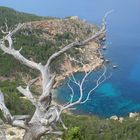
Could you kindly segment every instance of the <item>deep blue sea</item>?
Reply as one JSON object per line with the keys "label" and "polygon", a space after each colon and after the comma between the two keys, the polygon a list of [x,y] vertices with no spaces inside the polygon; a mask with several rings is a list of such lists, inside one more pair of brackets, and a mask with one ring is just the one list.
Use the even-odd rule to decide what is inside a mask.
{"label": "deep blue sea", "polygon": [[[118,2],[114,1],[114,3],[108,3],[110,8],[115,8],[113,13],[109,16],[107,22],[108,22],[107,33],[107,41],[106,43],[108,47],[106,51],[103,52],[106,58],[110,60],[112,64],[118,65],[117,69],[112,70],[113,74],[112,77],[105,82],[98,88],[94,92],[90,98],[91,100],[84,104],[77,106],[77,110],[73,112],[80,114],[91,114],[98,115],[102,117],[108,117],[113,115],[124,116],[128,115],[129,112],[140,112],[140,20],[139,16],[140,12],[140,3],[136,0],[132,1],[130,0],[123,2],[118,0]],[[58,100],[62,103],[67,102],[70,98],[70,94],[71,94],[70,90],[67,85],[67,78],[61,87],[58,88]],[[93,81],[100,72],[93,72],[87,80],[87,84],[86,82],[85,87],[84,93],[88,92],[93,86]],[[101,14],[96,13],[93,19],[87,17],[86,19],[90,22],[100,24],[99,16],[101,19]],[[79,96],[79,92],[77,87],[75,85],[71,84],[76,92],[75,99]],[[80,80],[83,75],[82,73],[75,73],[76,78]]]}

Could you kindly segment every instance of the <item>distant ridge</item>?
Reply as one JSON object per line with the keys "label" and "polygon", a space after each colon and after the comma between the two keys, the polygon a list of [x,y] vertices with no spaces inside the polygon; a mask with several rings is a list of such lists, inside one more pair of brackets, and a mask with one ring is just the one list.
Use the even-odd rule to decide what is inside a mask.
{"label": "distant ridge", "polygon": [[50,19],[51,17],[43,17],[32,14],[25,13],[23,12],[19,12],[11,8],[0,6],[0,25],[1,27],[4,23],[6,18],[7,22],[7,24],[10,26],[12,26],[20,22],[23,23],[21,22],[26,22],[39,20],[48,19],[48,18]]}

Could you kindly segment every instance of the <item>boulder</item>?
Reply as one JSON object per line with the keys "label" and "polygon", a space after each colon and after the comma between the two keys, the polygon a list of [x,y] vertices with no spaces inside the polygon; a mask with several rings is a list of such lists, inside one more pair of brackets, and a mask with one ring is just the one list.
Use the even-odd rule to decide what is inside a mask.
{"label": "boulder", "polygon": [[115,116],[111,116],[110,119],[113,120],[118,120],[119,119],[118,116],[114,115]]}
{"label": "boulder", "polygon": [[122,117],[121,118],[120,116],[119,121],[121,124],[124,120],[124,118]]}
{"label": "boulder", "polygon": [[[4,126],[6,127],[6,130],[5,131],[7,140],[23,140],[23,137],[25,130],[14,127],[12,127],[9,125]],[[0,140],[1,140],[1,139],[0,138]]]}
{"label": "boulder", "polygon": [[78,18],[78,16],[71,16],[70,19],[75,20],[79,19]]}
{"label": "boulder", "polygon": [[134,118],[138,116],[140,114],[135,112],[135,113],[130,112],[132,113],[129,113],[129,118]]}

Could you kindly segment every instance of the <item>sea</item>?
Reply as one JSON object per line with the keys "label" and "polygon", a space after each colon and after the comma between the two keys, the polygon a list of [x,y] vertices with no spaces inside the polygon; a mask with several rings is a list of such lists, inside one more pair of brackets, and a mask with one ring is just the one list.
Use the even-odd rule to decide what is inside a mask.
{"label": "sea", "polygon": [[[105,43],[106,47],[106,50],[103,50],[104,57],[110,61],[110,64],[107,65],[108,70],[107,74],[112,73],[112,76],[100,85],[92,94],[87,102],[83,104],[75,106],[73,112],[74,113],[78,114],[97,115],[101,117],[109,117],[114,115],[121,116],[127,116],[131,112],[140,112],[140,2],[137,0],[131,1],[133,0],[123,0],[125,1],[117,0],[118,1],[112,0],[105,0],[105,6],[100,5],[101,1],[94,5],[93,3],[93,10],[99,8],[101,12],[93,13],[93,19],[91,15],[86,17],[86,13],[82,18],[94,24],[94,23],[100,26],[103,15],[106,11],[114,9],[107,19],[107,32],[106,37],[107,39]],[[67,104],[70,100],[71,95],[71,91],[68,86],[69,78],[73,77],[68,77],[57,90],[57,100],[62,104]],[[92,72],[89,77],[87,77],[84,87],[84,98],[85,98],[89,90],[95,86],[95,81],[102,72],[102,68],[100,70]],[[77,86],[70,82],[70,84],[73,88],[75,93],[74,100],[78,99],[79,95],[79,90]],[[84,73],[74,73],[75,79],[80,81],[84,75]],[[116,69],[112,69],[111,66],[112,65],[118,66]]]}

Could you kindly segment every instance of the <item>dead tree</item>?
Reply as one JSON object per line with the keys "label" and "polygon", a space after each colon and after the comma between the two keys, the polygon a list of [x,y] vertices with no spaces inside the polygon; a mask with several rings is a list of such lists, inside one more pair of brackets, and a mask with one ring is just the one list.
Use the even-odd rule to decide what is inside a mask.
{"label": "dead tree", "polygon": [[[105,34],[106,30],[106,19],[107,15],[111,12],[109,12],[104,16],[102,25],[99,31],[94,34],[88,38],[82,41],[76,41],[62,48],[57,52],[56,52],[50,56],[45,65],[41,64],[42,63],[37,63],[24,57],[20,52],[22,51],[22,47],[20,50],[16,50],[13,43],[12,36],[21,29],[24,25],[25,24],[18,24],[18,25],[14,30],[10,31],[9,32],[7,24],[6,26],[6,31],[1,30],[4,35],[2,39],[0,41],[0,49],[5,53],[11,55],[16,59],[18,60],[24,65],[32,69],[38,70],[40,72],[42,80],[41,87],[42,85],[42,92],[38,99],[35,98],[31,91],[31,87],[35,82],[38,78],[34,79],[27,84],[26,89],[21,86],[17,87],[17,90],[27,98],[35,107],[35,111],[33,115],[34,116],[24,115],[12,116],[10,112],[6,106],[4,100],[4,96],[1,90],[0,93],[0,109],[1,109],[6,120],[10,125],[18,127],[25,129],[25,134],[23,139],[26,140],[40,140],[42,136],[51,134],[60,135],[62,134],[62,132],[58,130],[57,130],[55,126],[58,121],[61,122],[61,123],[65,130],[66,128],[61,118],[61,115],[64,110],[71,108],[78,104],[85,103],[89,98],[90,94],[94,93],[93,92],[107,77],[105,76],[106,72],[106,68],[104,65],[104,71],[101,76],[97,79],[96,86],[92,89],[91,89],[87,95],[87,98],[83,101],[83,97],[84,93],[83,91],[83,87],[85,80],[92,70],[88,72],[85,72],[85,75],[81,82],[77,82],[73,75],[71,80],[76,84],[77,84],[80,90],[80,98],[75,101],[73,101],[73,96],[74,92],[71,86],[69,85],[70,88],[72,92],[72,95],[70,101],[67,105],[61,106],[57,104],[58,105],[53,105],[51,101],[52,100],[51,96],[51,90],[53,87],[56,75],[50,71],[50,67],[51,63],[57,59],[57,57],[64,53],[68,50],[72,48],[79,47],[83,47],[90,42],[95,40],[96,39],[100,36]],[[7,44],[8,41],[8,46]]]}

